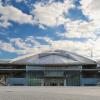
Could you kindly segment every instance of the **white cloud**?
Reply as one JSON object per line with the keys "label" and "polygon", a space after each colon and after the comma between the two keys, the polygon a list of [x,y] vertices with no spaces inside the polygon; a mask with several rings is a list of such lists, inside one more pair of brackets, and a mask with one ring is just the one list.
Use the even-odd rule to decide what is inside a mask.
{"label": "white cloud", "polygon": [[25,41],[26,42],[30,43],[32,45],[36,46],[40,46],[40,43],[32,36],[28,36]]}
{"label": "white cloud", "polygon": [[91,38],[95,39],[96,37],[95,30],[96,32],[96,27],[93,22],[88,22],[80,20],[77,20],[73,21],[69,19],[67,19],[65,24],[64,25],[66,31],[62,33],[57,32],[59,33],[55,33],[59,36],[70,38],[88,38],[86,39]]}
{"label": "white cloud", "polygon": [[61,31],[60,33],[58,32],[56,33],[57,35],[65,38],[65,37],[70,38],[85,38],[89,39],[89,38],[93,39],[93,40],[97,38],[97,34],[95,33],[99,32],[100,33],[99,27],[100,29],[100,23],[99,25],[100,21],[100,13],[99,15],[100,11],[100,5],[99,7],[100,3],[100,0],[82,0],[80,1],[81,5],[81,8],[84,15],[89,17],[90,21],[78,20],[72,20],[69,18],[65,19],[64,24],[65,29],[66,31],[62,33]]}
{"label": "white cloud", "polygon": [[100,0],[81,0],[81,8],[83,12],[83,14],[87,16],[92,20],[93,20],[94,23],[99,27],[100,27],[100,23],[99,25],[100,21]]}
{"label": "white cloud", "polygon": [[45,30],[46,28],[44,25],[40,24],[39,23],[39,28]]}
{"label": "white cloud", "polygon": [[[43,4],[40,2],[37,3],[33,6],[35,7],[32,12],[35,17],[34,18],[34,23],[38,24],[40,28],[44,29],[45,31],[45,26],[49,26],[52,27],[56,25],[63,24],[66,32],[62,33],[55,33],[58,35],[66,38],[66,40],[61,39],[59,40],[55,40],[47,36],[43,37],[38,37],[28,36],[27,38],[23,39],[19,38],[15,38],[11,39],[9,43],[3,42],[1,40],[0,45],[0,49],[10,52],[15,52],[19,54],[35,53],[46,50],[53,49],[62,49],[74,52],[90,57],[91,55],[91,49],[93,52],[93,54],[95,57],[100,56],[100,48],[99,44],[100,42],[100,38],[96,39],[97,38],[96,31],[100,26],[99,21],[100,23],[100,17],[99,12],[100,14],[100,10],[99,3],[100,5],[100,0],[81,0],[81,8],[83,12],[84,15],[88,16],[88,17],[92,20],[88,22],[81,20],[74,20],[72,21],[69,17],[69,19],[64,17],[63,13],[65,12],[68,13],[68,10],[73,7],[74,7],[72,0],[65,0],[64,3],[58,2],[52,2],[45,5],[41,5]],[[7,27],[12,24],[8,21],[11,21],[9,20],[17,22],[21,24],[26,23],[32,24],[33,22],[32,16],[24,13],[18,9],[12,6],[8,6],[4,7],[1,6],[0,8],[0,12],[3,16],[0,17],[0,19],[2,22],[1,26]],[[67,38],[87,38],[88,40],[83,42],[75,41],[71,41],[67,40]],[[44,45],[35,39],[41,39],[43,40],[48,44]],[[25,1],[23,0],[18,0],[18,2]],[[18,48],[15,48],[16,47]]]}
{"label": "white cloud", "polygon": [[[99,53],[100,49],[100,45],[99,47],[100,39],[99,37],[97,40],[89,39],[88,40],[83,42],[79,41],[75,41],[63,40],[64,39],[58,40],[53,40],[52,38],[45,36],[47,37],[38,37],[36,38],[41,39],[48,43],[48,45],[44,45],[42,48],[42,44],[40,48],[40,49],[44,48],[48,49],[47,50],[51,49],[49,50],[61,49],[74,52],[82,55],[87,57],[91,57],[91,51],[93,53],[93,57],[97,57],[100,56],[100,51]],[[44,50],[46,49],[42,49]]]}
{"label": "white cloud", "polygon": [[33,20],[32,16],[24,13],[20,10],[19,9],[12,6],[4,6],[6,7],[0,6],[0,15],[1,13],[0,21],[1,21],[0,25],[4,27],[7,27],[11,25],[12,24],[8,21],[13,21],[18,23],[21,24],[33,24],[32,20]]}
{"label": "white cloud", "polygon": [[[100,0],[81,0],[80,3],[81,3],[81,7],[83,14],[89,18],[90,22],[89,21],[86,25],[84,24],[85,25],[84,29],[86,30],[86,33],[88,32],[89,35],[87,35],[93,39],[88,40],[88,43],[92,44],[92,48],[91,48],[93,52],[93,55],[96,57],[100,56],[100,45],[99,47],[100,41],[100,37],[96,35],[99,34],[100,34]],[[83,28],[81,26],[79,23],[80,27],[79,26],[80,29],[79,30]],[[88,30],[86,29],[90,30],[91,31],[87,31]],[[81,32],[80,33],[81,35]]]}
{"label": "white cloud", "polygon": [[39,3],[34,4],[34,9],[33,7],[32,13],[34,16],[34,22],[37,24],[41,24],[52,27],[53,26],[57,25],[55,24],[60,24],[64,23],[65,19],[64,17],[64,13],[66,13],[67,14],[69,9],[73,7],[74,7],[73,0],[64,0],[64,3],[58,2],[54,2],[43,5],[42,2],[37,2]]}
{"label": "white cloud", "polygon": [[92,47],[92,43],[88,41],[87,41],[83,43],[83,42],[76,41],[62,40],[64,39],[60,40],[53,40],[52,38],[45,36],[47,37],[38,37],[38,39],[42,39],[46,42],[48,43],[49,48],[47,48],[52,50],[53,49],[61,49],[70,51],[82,54],[83,55],[89,56],[90,58],[90,52],[92,51],[90,51]]}
{"label": "white cloud", "polygon": [[6,42],[0,41],[0,50],[3,50],[9,52],[15,52],[16,49],[12,46],[12,44]]}
{"label": "white cloud", "polygon": [[7,42],[0,41],[0,49],[8,52],[14,52],[18,54],[28,54],[35,53],[33,54],[48,50],[62,49],[65,50],[75,52],[84,56],[89,57],[91,56],[91,50],[93,51],[93,55],[94,57],[98,57],[100,54],[100,48],[99,44],[100,40],[99,38],[95,41],[91,39],[87,40],[89,41],[82,42],[76,41],[62,40],[64,39],[60,40],[53,40],[52,38],[48,37],[47,36],[43,38],[44,37],[37,37],[37,39],[41,39],[45,41],[46,42],[48,43],[45,45],[44,45],[37,41],[34,37],[30,36],[25,39],[25,40],[20,38],[16,38],[10,39],[10,40],[7,44]]}
{"label": "white cloud", "polygon": [[24,40],[25,39],[17,38],[9,39],[9,42],[6,42],[0,41],[0,50],[6,51],[9,52],[14,52],[20,54],[33,53],[35,49],[36,50],[40,47],[40,43],[33,38],[35,37],[30,36],[28,37]]}
{"label": "white cloud", "polygon": [[23,49],[29,49],[29,46],[20,38],[12,38],[14,39],[10,39],[11,44],[15,45],[17,48],[25,50]]}
{"label": "white cloud", "polygon": [[35,53],[40,52],[44,50],[48,50],[46,49],[50,48],[49,45],[41,45],[40,42],[39,42],[32,36],[28,36],[28,37],[24,39],[18,38],[16,38],[10,39],[9,45],[10,43],[13,47],[17,47],[16,48],[15,52],[18,54],[24,54]]}
{"label": "white cloud", "polygon": [[46,43],[47,41],[47,44],[52,45],[52,44],[54,41],[54,40],[47,36],[46,36],[42,38]]}

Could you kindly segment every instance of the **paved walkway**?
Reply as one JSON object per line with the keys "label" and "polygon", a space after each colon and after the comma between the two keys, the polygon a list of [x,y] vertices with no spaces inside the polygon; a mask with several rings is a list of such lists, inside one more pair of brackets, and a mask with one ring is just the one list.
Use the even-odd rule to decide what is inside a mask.
{"label": "paved walkway", "polygon": [[100,100],[100,87],[8,87],[4,86],[6,87],[0,87],[0,100]]}

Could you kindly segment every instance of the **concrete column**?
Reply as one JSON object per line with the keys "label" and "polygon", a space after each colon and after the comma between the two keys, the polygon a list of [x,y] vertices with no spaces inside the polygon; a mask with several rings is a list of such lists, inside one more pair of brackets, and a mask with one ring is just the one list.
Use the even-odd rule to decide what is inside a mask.
{"label": "concrete column", "polygon": [[82,75],[82,71],[80,71],[80,85],[83,86],[84,86],[84,83],[82,79],[83,77]]}
{"label": "concrete column", "polygon": [[44,86],[44,78],[41,82],[41,86]]}
{"label": "concrete column", "polygon": [[26,70],[25,74],[26,84],[24,85],[28,86],[29,85],[28,82],[28,74],[27,67],[26,65]]}
{"label": "concrete column", "polygon": [[66,79],[64,79],[64,86],[66,86]]}

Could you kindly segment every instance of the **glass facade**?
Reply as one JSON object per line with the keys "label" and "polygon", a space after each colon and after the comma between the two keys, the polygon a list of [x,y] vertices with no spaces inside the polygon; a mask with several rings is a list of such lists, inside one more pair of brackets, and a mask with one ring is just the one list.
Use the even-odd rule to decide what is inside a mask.
{"label": "glass facade", "polygon": [[71,67],[61,66],[62,67],[55,65],[57,66],[28,66],[26,67],[27,73],[26,72],[27,76],[28,84],[30,86],[42,86],[40,85],[45,86],[65,86],[63,85],[68,86],[79,86],[80,84],[80,71],[70,71],[66,69],[71,69],[71,68],[73,69],[77,67],[77,69],[81,69],[81,66],[75,66]]}
{"label": "glass facade", "polygon": [[28,85],[31,86],[41,86],[43,83],[43,72],[41,71],[29,71],[25,74],[27,74]]}
{"label": "glass facade", "polygon": [[64,71],[56,70],[48,70],[44,72],[44,76],[47,77],[63,77],[64,75]]}
{"label": "glass facade", "polygon": [[65,72],[66,85],[67,86],[79,86],[80,84],[80,71],[70,71],[68,72],[69,71]]}
{"label": "glass facade", "polygon": [[0,71],[1,73],[0,77],[4,84],[9,85],[20,85],[37,86],[72,86],[89,85],[96,85],[100,80],[99,78],[100,74],[99,75],[98,70],[94,69],[94,65],[92,69],[90,69],[90,65],[88,66],[80,66],[76,65],[78,66],[72,65],[74,66],[60,65],[34,65],[32,66],[21,66],[20,70],[17,66],[16,70],[15,68],[8,69],[6,66],[7,69],[3,69]]}

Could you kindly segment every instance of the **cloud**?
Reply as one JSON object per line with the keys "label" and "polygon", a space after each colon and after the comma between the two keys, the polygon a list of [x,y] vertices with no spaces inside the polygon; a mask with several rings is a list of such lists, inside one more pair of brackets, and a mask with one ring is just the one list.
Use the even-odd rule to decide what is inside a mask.
{"label": "cloud", "polygon": [[[29,54],[34,53],[34,54],[49,50],[61,49],[64,50],[75,52],[84,56],[89,57],[91,56],[91,51],[93,51],[93,55],[94,57],[98,57],[100,54],[99,49],[100,51],[100,47],[99,44],[100,40],[99,38],[96,40],[94,40],[90,39],[84,42],[76,41],[65,40],[61,39],[59,40],[55,40],[51,38],[46,36],[44,37],[35,37],[35,38],[32,36],[28,36],[28,37],[24,39],[18,38],[14,38],[9,40],[9,42],[0,41],[0,50],[4,50],[3,51],[16,53],[21,55],[24,54]],[[46,42],[48,43],[46,44],[45,45],[36,40],[36,38],[39,39],[41,39],[45,41]]]}
{"label": "cloud", "polygon": [[40,45],[38,41],[35,40],[32,36],[28,36],[25,40],[21,38],[15,38],[9,39],[9,42],[0,41],[0,50],[2,50],[8,52],[14,52],[19,54],[23,54],[27,53],[34,52],[35,49],[39,47],[37,46]]}
{"label": "cloud", "polygon": [[45,25],[51,27],[55,26],[57,23],[58,25],[64,23],[65,19],[64,13],[66,13],[67,14],[69,10],[69,9],[74,7],[73,0],[64,0],[64,2],[63,3],[59,2],[56,2],[48,3],[44,5],[43,4],[42,2],[37,2],[39,3],[34,4],[34,7],[32,11],[31,12],[34,16],[34,21],[36,24],[40,24]]}
{"label": "cloud", "polygon": [[82,39],[83,38],[87,39],[91,39],[95,40],[98,36],[97,34],[100,34],[100,23],[99,25],[100,21],[100,13],[99,15],[100,11],[100,5],[99,7],[100,3],[100,0],[94,0],[96,1],[92,0],[81,0],[80,3],[81,3],[81,7],[80,7],[84,15],[89,18],[89,21],[83,20],[84,19],[78,20],[71,20],[70,18],[66,18],[64,21],[64,25],[63,23],[65,30],[65,32],[56,32],[57,35],[61,37],[68,38],[78,38]]}
{"label": "cloud", "polygon": [[12,44],[5,42],[0,40],[0,50],[6,51],[9,52],[15,52],[16,49],[12,46]]}
{"label": "cloud", "polygon": [[[12,21],[16,22],[20,24],[32,24],[34,23],[39,25],[39,29],[40,28],[44,30],[47,28],[45,27],[54,27],[55,25],[60,26],[58,25],[63,25],[65,30],[65,32],[58,32],[52,35],[55,36],[52,38],[47,36],[41,37],[39,37],[29,36],[25,38],[23,36],[23,39],[19,37],[20,38],[15,38],[9,39],[9,40],[8,44],[7,42],[0,41],[0,49],[9,52],[14,52],[18,54],[24,54],[41,52],[46,50],[53,49],[62,49],[78,53],[82,55],[90,57],[91,55],[91,51],[93,52],[93,56],[98,57],[96,56],[100,56],[100,47],[99,45],[100,41],[100,37],[97,35],[100,34],[100,31],[98,30],[100,26],[99,21],[100,23],[100,14],[99,16],[100,10],[100,6],[99,8],[100,1],[98,0],[82,0],[80,1],[81,5],[82,6],[80,6],[83,13],[83,14],[89,18],[89,21],[83,20],[72,20],[69,18],[65,18],[64,13],[68,14],[70,8],[73,8],[74,6],[73,0],[64,0],[64,2],[53,2],[53,0],[50,0],[52,1],[44,5],[42,2],[38,2],[32,5],[34,6],[31,12],[33,14],[31,15],[29,15],[24,13],[20,10],[19,9],[12,6],[4,6],[6,7],[0,6],[0,14],[2,15],[0,18],[1,24],[3,27],[7,27],[11,25],[10,21]],[[85,38],[84,42],[80,41],[69,40],[71,39],[69,38],[80,38],[80,40],[83,38]],[[46,44],[42,44],[38,39],[41,39],[46,42]],[[56,35],[60,37],[60,38],[58,41],[55,37]],[[21,2],[25,0],[23,0],[18,0],[18,2]],[[35,17],[33,19],[32,15],[33,16]],[[62,38],[63,36],[64,38],[64,39]]]}
{"label": "cloud", "polygon": [[47,48],[42,50],[54,50],[52,49],[56,50],[54,49],[60,49],[74,52],[79,54],[90,58],[91,56],[91,51],[93,53],[93,57],[95,58],[100,56],[100,51],[99,53],[100,49],[100,45],[99,47],[100,39],[100,38],[96,39],[97,40],[92,39],[88,39],[88,40],[83,42],[81,41],[73,41],[65,39],[55,40],[49,37],[45,36],[46,37],[37,37],[37,39],[41,39],[45,41],[46,43],[47,41],[47,45],[44,45],[42,48],[42,44],[40,48],[40,49],[45,48]]}
{"label": "cloud", "polygon": [[12,6],[4,6],[6,7],[0,6],[0,16],[1,14],[0,19],[0,24],[1,26],[6,28],[7,27],[11,25],[10,21],[12,21],[16,22],[20,24],[33,24],[33,20],[32,16],[22,12],[22,11],[17,8],[16,8]]}
{"label": "cloud", "polygon": [[39,43],[40,42],[36,40],[35,37],[31,36],[28,36],[25,41],[26,42],[31,44],[32,45],[37,46],[35,47],[42,45]]}
{"label": "cloud", "polygon": [[82,0],[80,1],[81,5],[81,8],[83,12],[83,14],[89,17],[91,21],[92,19],[93,21],[97,26],[98,27],[100,27],[100,23],[99,25],[100,21],[100,13],[99,15],[100,11],[100,0]]}
{"label": "cloud", "polygon": [[[81,0],[80,2],[81,6],[82,7],[80,7],[84,15],[88,17],[89,19],[90,20],[86,22],[84,21],[78,21],[80,20],[74,21],[67,21],[67,25],[66,23],[65,26],[66,32],[62,33],[57,33],[58,37],[59,36],[70,38],[78,38],[76,37],[81,38],[86,38],[88,39],[87,43],[89,44],[90,48],[91,49],[88,49],[93,51],[93,56],[96,57],[100,56],[100,45],[99,47],[100,39],[100,23],[99,25],[100,21],[100,0]],[[84,52],[86,52],[85,50]]]}
{"label": "cloud", "polygon": [[39,28],[43,30],[46,30],[46,27],[44,25],[40,24],[39,23]]}
{"label": "cloud", "polygon": [[51,37],[45,36],[43,37],[37,37],[37,39],[41,39],[45,41],[48,45],[52,45],[52,42],[54,42],[53,39],[49,38]]}
{"label": "cloud", "polygon": [[96,37],[95,30],[96,32],[96,27],[94,23],[90,21],[91,22],[88,22],[80,20],[75,20],[73,21],[69,19],[67,19],[65,25],[64,23],[65,32],[57,32],[56,34],[59,36],[66,38],[84,38],[89,39],[90,38],[95,39]]}
{"label": "cloud", "polygon": [[34,53],[49,49],[50,48],[49,45],[41,45],[41,43],[36,40],[33,36],[29,36],[24,39],[20,38],[15,38],[9,39],[9,42],[6,42],[0,41],[0,49],[7,52],[11,52],[19,54],[25,54]]}
{"label": "cloud", "polygon": [[23,39],[19,38],[12,38],[14,39],[10,39],[11,44],[15,45],[17,48],[24,50],[25,49],[29,49],[29,45],[25,43]]}
{"label": "cloud", "polygon": [[55,49],[53,50],[57,49],[61,49],[74,52],[78,53],[82,55],[85,55],[90,57],[90,55],[91,49],[93,45],[94,44],[89,41],[82,42],[78,41],[72,41],[65,39],[67,40],[62,39],[58,40],[55,40],[49,37],[45,36],[46,37],[38,37],[36,38],[41,39],[45,41],[45,43],[46,41],[49,47],[48,50],[51,49],[51,50]]}

